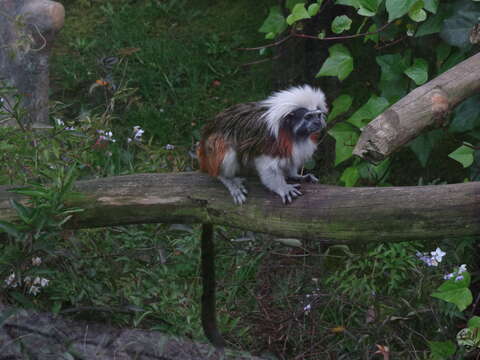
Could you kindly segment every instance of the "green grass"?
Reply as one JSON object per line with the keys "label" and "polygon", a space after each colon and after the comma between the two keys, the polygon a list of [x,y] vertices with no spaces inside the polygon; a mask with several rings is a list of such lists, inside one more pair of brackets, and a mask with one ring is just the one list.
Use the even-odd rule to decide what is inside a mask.
{"label": "green grass", "polygon": [[[270,90],[270,74],[266,65],[247,68],[240,66],[252,56],[237,49],[242,46],[249,46],[265,42],[256,31],[267,9],[267,5],[252,1],[233,2],[229,1],[220,1],[213,5],[208,1],[197,1],[194,6],[185,1],[143,1],[132,3],[108,2],[94,8],[73,8],[69,18],[69,4],[66,5],[67,17],[53,61],[54,92],[51,96],[72,104],[66,113],[67,117],[75,118],[82,107],[100,104],[104,101],[101,89],[88,96],[89,85],[105,75],[97,61],[104,56],[118,56],[121,60],[111,71],[116,86],[136,89],[136,93],[120,105],[112,125],[131,126],[140,125],[160,143],[187,144],[198,139],[200,127],[216,113],[228,105],[238,102],[256,100],[264,97]],[[128,48],[138,49],[130,55],[124,55]]]}

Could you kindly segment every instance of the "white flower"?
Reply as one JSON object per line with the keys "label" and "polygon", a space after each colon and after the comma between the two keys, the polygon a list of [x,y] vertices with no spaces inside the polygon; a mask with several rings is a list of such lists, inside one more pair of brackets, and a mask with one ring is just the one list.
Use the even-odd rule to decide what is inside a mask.
{"label": "white flower", "polygon": [[311,308],[311,304],[307,304],[304,308],[304,310],[303,308],[304,312],[308,314],[310,312]]}
{"label": "white flower", "polygon": [[467,271],[467,268],[466,264],[462,264],[459,268],[458,270],[458,274],[460,274]]}
{"label": "white flower", "polygon": [[175,148],[175,146],[171,144],[167,144],[166,146],[165,144],[165,149],[168,150],[174,150]]}
{"label": "white flower", "polygon": [[32,260],[32,265],[35,266],[39,266],[42,262],[42,261],[40,257],[33,257]]}
{"label": "white flower", "polygon": [[432,258],[434,258],[437,262],[441,262],[443,257],[447,254],[441,250],[441,249],[437,247],[437,249],[435,251],[431,252]]}
{"label": "white flower", "polygon": [[60,119],[60,118],[56,118],[54,119],[56,124],[59,126],[64,126],[64,124],[63,120]]}
{"label": "white flower", "polygon": [[15,288],[18,284],[17,280],[16,282],[16,277],[15,273],[12,273],[4,280],[7,287],[10,287]]}
{"label": "white flower", "polygon": [[26,284],[30,284],[32,280],[30,276],[26,276],[24,279],[24,283]]}
{"label": "white flower", "polygon": [[45,278],[41,278],[40,282],[40,286],[42,287],[46,287],[49,283],[49,280]]}
{"label": "white flower", "polygon": [[29,290],[29,294],[31,294],[35,296],[40,292],[40,287],[36,286],[37,285],[32,285]]}
{"label": "white flower", "polygon": [[133,129],[133,140],[139,142],[143,141],[142,140],[142,135],[144,134],[144,130],[139,126],[134,126]]}

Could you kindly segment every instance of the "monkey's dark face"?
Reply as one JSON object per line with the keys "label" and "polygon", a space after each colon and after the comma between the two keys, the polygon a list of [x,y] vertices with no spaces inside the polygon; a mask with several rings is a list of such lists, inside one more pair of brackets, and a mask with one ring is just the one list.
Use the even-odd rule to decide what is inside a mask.
{"label": "monkey's dark face", "polygon": [[323,133],[326,128],[325,113],[320,110],[309,110],[304,108],[300,108],[287,115],[285,119],[285,127],[291,130],[295,137],[302,139],[307,137],[315,133]]}

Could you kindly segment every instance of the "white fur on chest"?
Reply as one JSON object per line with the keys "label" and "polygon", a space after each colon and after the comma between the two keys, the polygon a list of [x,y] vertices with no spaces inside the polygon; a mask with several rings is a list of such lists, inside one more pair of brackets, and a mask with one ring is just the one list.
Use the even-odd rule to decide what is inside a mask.
{"label": "white fur on chest", "polygon": [[298,169],[300,167],[308,160],[311,158],[317,147],[317,144],[310,139],[306,139],[308,140],[298,143],[294,143],[292,151],[292,156],[291,161],[293,166]]}

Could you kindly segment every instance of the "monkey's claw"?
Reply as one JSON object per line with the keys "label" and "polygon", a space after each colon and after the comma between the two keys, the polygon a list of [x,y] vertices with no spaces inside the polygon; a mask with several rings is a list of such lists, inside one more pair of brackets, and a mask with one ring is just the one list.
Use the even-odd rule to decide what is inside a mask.
{"label": "monkey's claw", "polygon": [[287,184],[284,188],[279,191],[278,193],[282,199],[283,203],[286,204],[290,203],[297,197],[303,195],[303,193],[298,190],[300,188],[300,184]]}

